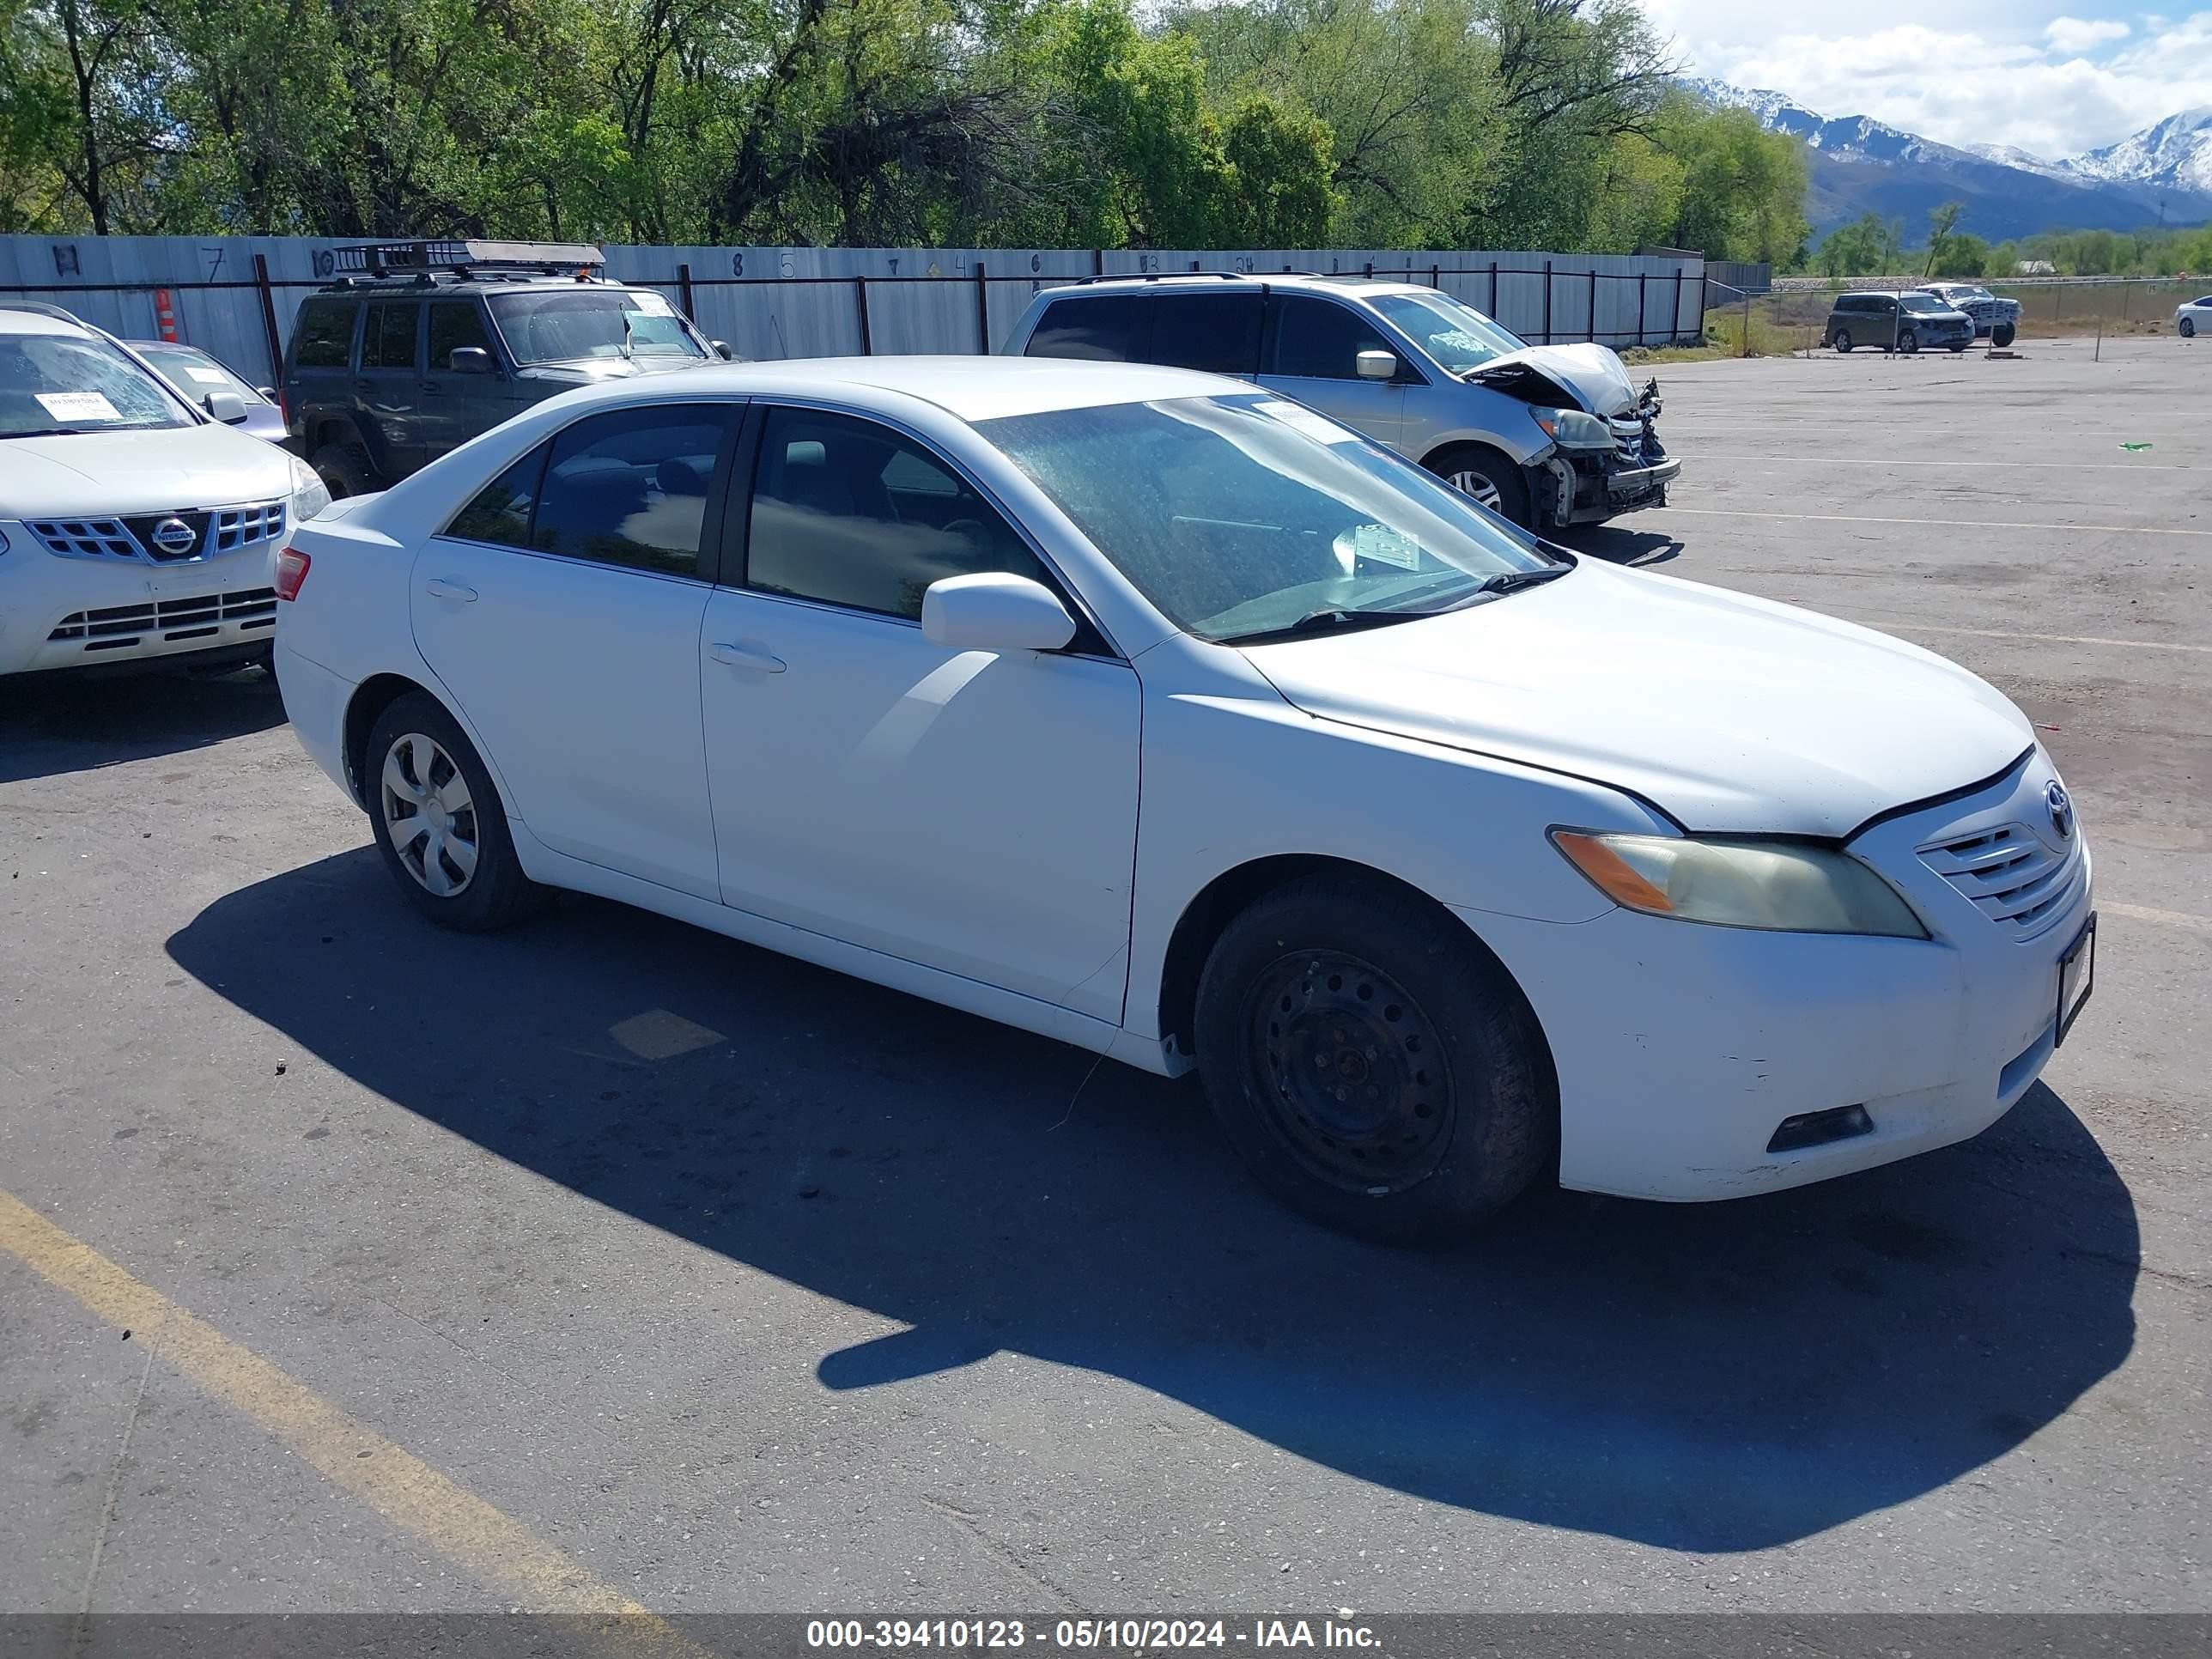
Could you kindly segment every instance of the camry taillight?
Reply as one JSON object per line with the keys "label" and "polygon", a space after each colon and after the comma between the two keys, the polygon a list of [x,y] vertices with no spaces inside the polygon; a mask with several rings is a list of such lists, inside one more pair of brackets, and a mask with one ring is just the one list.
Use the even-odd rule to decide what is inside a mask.
{"label": "camry taillight", "polygon": [[278,599],[287,601],[295,600],[310,568],[311,561],[309,555],[288,546],[276,556],[274,576],[275,591]]}

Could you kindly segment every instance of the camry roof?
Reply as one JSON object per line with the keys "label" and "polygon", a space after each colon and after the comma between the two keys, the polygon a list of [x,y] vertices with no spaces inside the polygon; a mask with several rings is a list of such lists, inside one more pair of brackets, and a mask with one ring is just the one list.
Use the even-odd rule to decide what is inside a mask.
{"label": "camry roof", "polygon": [[805,396],[810,392],[848,396],[854,389],[874,388],[929,402],[969,422],[1058,410],[1254,391],[1247,382],[1172,368],[1052,358],[889,356],[799,360],[698,368],[682,377],[684,393],[720,391],[763,396]]}

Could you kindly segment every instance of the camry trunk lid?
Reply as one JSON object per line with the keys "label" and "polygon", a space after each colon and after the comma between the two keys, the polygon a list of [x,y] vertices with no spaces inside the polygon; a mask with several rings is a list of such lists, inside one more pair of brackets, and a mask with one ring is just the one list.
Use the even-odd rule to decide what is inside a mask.
{"label": "camry trunk lid", "polygon": [[1789,605],[1586,560],[1561,580],[1434,618],[1247,648],[1248,657],[1292,704],[1313,715],[1576,775],[1627,790],[1659,806],[1692,831],[1844,836],[1876,814],[2000,774],[2034,738],[2029,722],[2002,694],[1960,667],[1902,641]]}

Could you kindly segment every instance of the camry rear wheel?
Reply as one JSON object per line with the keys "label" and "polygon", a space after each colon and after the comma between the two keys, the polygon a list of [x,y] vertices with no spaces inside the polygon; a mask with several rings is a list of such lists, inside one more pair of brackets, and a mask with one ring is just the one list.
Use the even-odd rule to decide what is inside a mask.
{"label": "camry rear wheel", "polygon": [[1522,528],[1534,528],[1529,489],[1522,468],[1499,451],[1482,445],[1464,445],[1448,449],[1428,459],[1427,468],[1458,490]]}
{"label": "camry rear wheel", "polygon": [[1256,1176],[1281,1199],[1327,1225],[1362,1236],[1405,1243],[1464,1234],[1518,1194],[1549,1164],[1556,1139],[1556,1102],[1540,1036],[1519,989],[1458,922],[1421,899],[1382,883],[1322,876],[1293,883],[1261,899],[1224,929],[1204,968],[1195,1031],[1200,1070],[1214,1115]]}
{"label": "camry rear wheel", "polygon": [[439,924],[465,931],[487,931],[504,926],[526,910],[541,890],[525,876],[513,847],[497,793],[482,762],[452,715],[427,694],[410,693],[392,702],[375,720],[366,749],[363,783],[376,842],[386,865],[415,906]]}

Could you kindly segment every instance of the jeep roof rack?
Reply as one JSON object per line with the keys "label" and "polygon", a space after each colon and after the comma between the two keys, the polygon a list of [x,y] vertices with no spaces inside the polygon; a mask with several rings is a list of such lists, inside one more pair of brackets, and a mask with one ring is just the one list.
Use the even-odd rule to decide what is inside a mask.
{"label": "jeep roof rack", "polygon": [[446,272],[460,278],[478,271],[586,276],[605,270],[605,258],[600,248],[590,245],[474,240],[386,241],[333,248],[333,272],[343,275],[427,276]]}

